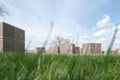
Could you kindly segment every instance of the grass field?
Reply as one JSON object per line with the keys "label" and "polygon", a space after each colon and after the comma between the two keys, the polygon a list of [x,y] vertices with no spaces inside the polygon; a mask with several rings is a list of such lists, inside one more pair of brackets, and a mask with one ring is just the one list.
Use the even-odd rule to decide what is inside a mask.
{"label": "grass field", "polygon": [[3,54],[0,54],[0,80],[120,80],[120,55],[57,55],[56,53],[56,55],[38,54],[40,55],[30,54],[12,53],[9,52],[8,54],[7,52]]}

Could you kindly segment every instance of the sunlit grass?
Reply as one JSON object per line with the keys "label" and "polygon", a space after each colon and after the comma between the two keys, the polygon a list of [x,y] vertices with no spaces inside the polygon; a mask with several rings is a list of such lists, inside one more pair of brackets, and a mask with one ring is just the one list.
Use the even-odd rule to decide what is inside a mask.
{"label": "sunlit grass", "polygon": [[120,71],[120,55],[82,55],[58,55],[60,54],[53,55],[43,54],[39,55],[33,54],[15,53],[11,53],[13,52],[9,53],[0,54],[0,80],[119,80]]}

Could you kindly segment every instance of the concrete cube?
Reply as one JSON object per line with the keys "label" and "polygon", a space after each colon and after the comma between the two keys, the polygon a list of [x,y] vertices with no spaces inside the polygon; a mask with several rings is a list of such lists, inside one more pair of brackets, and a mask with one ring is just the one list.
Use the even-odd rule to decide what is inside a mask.
{"label": "concrete cube", "polygon": [[6,23],[2,22],[0,22],[0,41],[1,39],[0,46],[0,52],[3,51],[22,51],[22,53],[25,49],[25,31],[21,29],[18,28]]}
{"label": "concrete cube", "polygon": [[82,49],[83,53],[101,53],[101,43],[86,43],[82,45]]}
{"label": "concrete cube", "polygon": [[63,43],[65,44],[61,44],[60,47],[60,53],[63,54],[71,54],[75,53],[75,45],[73,44],[67,43]]}

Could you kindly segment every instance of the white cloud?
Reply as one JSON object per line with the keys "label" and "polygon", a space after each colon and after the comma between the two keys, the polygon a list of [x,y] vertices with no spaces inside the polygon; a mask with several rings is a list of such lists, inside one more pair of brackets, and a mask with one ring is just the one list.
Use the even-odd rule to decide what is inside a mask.
{"label": "white cloud", "polygon": [[98,21],[96,25],[98,26],[96,27],[102,28],[107,27],[105,26],[112,24],[110,23],[111,19],[108,15],[104,15],[104,18],[102,20]]}
{"label": "white cloud", "polygon": [[106,31],[107,30],[103,29],[99,31],[98,31],[94,33],[93,32],[93,37],[96,37],[103,36]]}
{"label": "white cloud", "polygon": [[116,39],[115,42],[116,43],[120,44],[120,40],[118,39]]}

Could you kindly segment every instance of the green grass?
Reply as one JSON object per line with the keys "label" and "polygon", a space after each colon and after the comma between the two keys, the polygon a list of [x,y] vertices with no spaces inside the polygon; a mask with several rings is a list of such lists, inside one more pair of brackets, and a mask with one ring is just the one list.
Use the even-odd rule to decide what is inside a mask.
{"label": "green grass", "polygon": [[8,54],[7,52],[3,54],[0,54],[0,80],[120,80],[120,55],[56,55],[58,54],[54,55],[40,54],[42,55],[28,54],[14,53],[10,52]]}

